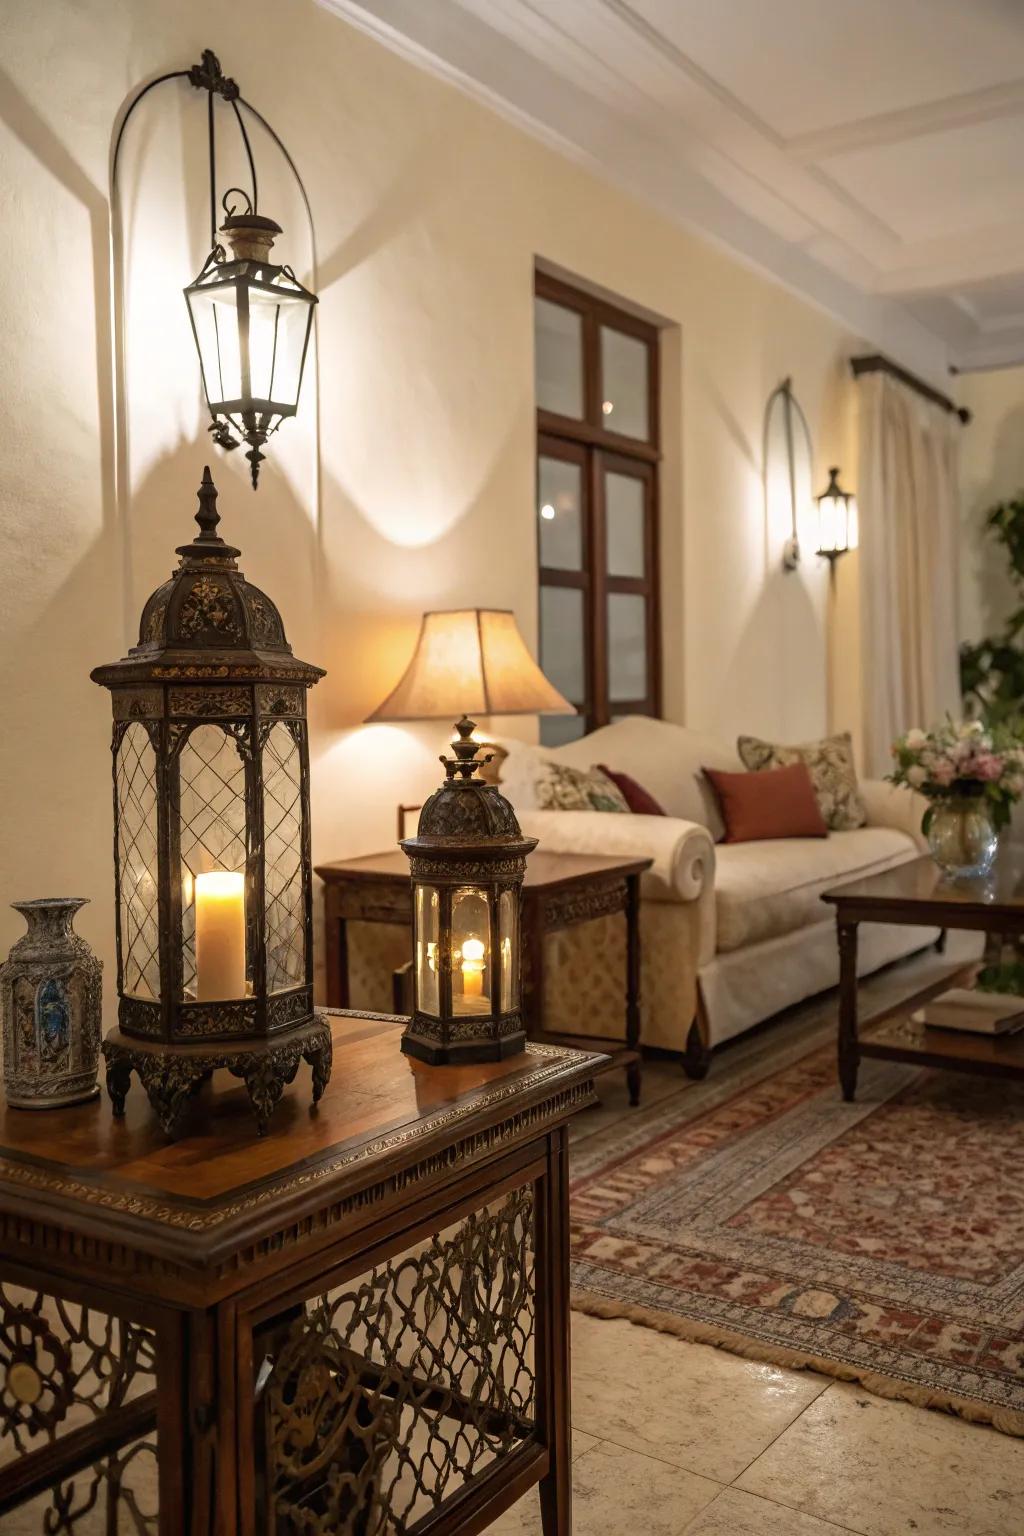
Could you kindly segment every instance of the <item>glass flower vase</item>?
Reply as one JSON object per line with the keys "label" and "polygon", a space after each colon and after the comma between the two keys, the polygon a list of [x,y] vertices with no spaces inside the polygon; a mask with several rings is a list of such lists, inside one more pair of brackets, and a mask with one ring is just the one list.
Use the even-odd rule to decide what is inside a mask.
{"label": "glass flower vase", "polygon": [[998,844],[998,837],[987,800],[982,796],[953,795],[936,800],[932,806],[926,835],[932,857],[947,876],[959,879],[977,878],[988,873],[994,861]]}

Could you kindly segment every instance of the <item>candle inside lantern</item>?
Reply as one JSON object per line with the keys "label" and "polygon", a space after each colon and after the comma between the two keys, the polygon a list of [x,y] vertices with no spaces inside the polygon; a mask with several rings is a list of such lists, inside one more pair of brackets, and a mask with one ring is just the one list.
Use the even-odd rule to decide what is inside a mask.
{"label": "candle inside lantern", "polygon": [[463,997],[481,997],[483,977],[485,946],[481,940],[469,937],[462,945],[463,963],[462,961]]}
{"label": "candle inside lantern", "polygon": [[196,875],[194,883],[195,910],[196,994],[199,1001],[241,998],[246,994],[244,879],[243,872],[215,871]]}

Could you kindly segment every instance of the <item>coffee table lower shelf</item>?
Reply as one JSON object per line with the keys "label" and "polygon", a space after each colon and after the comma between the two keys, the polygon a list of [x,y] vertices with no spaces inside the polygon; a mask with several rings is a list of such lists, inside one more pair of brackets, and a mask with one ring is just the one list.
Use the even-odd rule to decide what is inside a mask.
{"label": "coffee table lower shelf", "polygon": [[929,1027],[914,1021],[911,1015],[914,1010],[905,1010],[902,1018],[891,1018],[875,1031],[863,1034],[859,1043],[859,1057],[899,1061],[916,1065],[1005,1078],[1024,1078],[1024,1035],[984,1036]]}

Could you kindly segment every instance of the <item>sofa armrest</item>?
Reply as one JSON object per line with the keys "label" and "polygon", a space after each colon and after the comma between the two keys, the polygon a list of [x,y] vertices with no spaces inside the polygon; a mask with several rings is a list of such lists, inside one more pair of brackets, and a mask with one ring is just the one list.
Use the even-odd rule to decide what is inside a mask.
{"label": "sofa armrest", "polygon": [[928,807],[928,799],[906,787],[879,780],[860,780],[859,790],[867,810],[868,825],[891,828],[906,833],[921,851],[927,851],[927,843],[922,830],[922,819]]}
{"label": "sofa armrest", "polygon": [[699,824],[670,817],[590,811],[524,810],[517,812],[524,835],[536,837],[544,851],[553,852],[652,858],[655,863],[642,877],[641,891],[650,900],[696,901],[704,892],[713,892],[715,860],[714,845],[708,830]]}

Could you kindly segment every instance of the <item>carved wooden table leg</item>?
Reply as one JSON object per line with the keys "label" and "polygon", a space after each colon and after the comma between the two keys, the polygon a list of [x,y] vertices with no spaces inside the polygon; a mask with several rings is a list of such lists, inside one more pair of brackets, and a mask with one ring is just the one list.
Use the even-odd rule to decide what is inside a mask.
{"label": "carved wooden table leg", "polygon": [[636,1058],[627,1064],[627,1082],[630,1104],[636,1107],[640,1101],[642,1066],[639,1050],[641,1019],[641,957],[639,924],[640,914],[640,876],[632,873],[626,879],[627,973],[626,1016],[626,1043],[628,1049],[637,1053]]}
{"label": "carved wooden table leg", "polygon": [[571,1536],[571,1509],[570,1310],[569,1301],[570,1279],[568,1135],[564,1128],[549,1140],[547,1197],[538,1230],[538,1270],[544,1281],[538,1289],[538,1379],[542,1383],[541,1422],[550,1452],[550,1469],[539,1485],[543,1536]]}
{"label": "carved wooden table leg", "polygon": [[838,1065],[840,1082],[844,1099],[851,1103],[855,1098],[860,1057],[858,1041],[857,1012],[857,954],[858,926],[856,922],[838,923],[837,933],[840,962],[839,1026],[838,1039]]}

